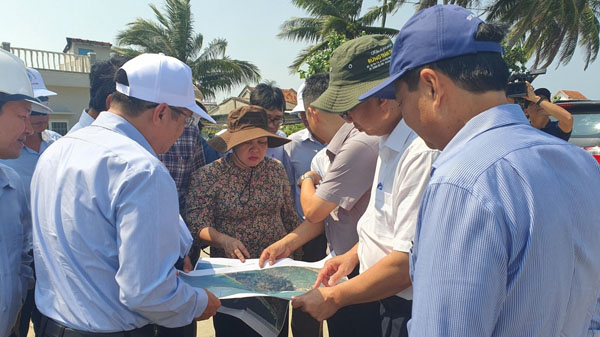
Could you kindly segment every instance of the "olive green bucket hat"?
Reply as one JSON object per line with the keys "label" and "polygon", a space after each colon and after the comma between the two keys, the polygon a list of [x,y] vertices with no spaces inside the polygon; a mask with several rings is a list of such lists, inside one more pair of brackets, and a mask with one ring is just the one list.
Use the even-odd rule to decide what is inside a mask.
{"label": "olive green bucket hat", "polygon": [[333,51],[330,61],[330,79],[328,88],[320,97],[311,104],[314,108],[332,113],[340,113],[348,111],[361,103],[358,97],[379,84],[389,76],[389,66],[393,45],[391,39],[383,35],[367,35],[345,42]]}

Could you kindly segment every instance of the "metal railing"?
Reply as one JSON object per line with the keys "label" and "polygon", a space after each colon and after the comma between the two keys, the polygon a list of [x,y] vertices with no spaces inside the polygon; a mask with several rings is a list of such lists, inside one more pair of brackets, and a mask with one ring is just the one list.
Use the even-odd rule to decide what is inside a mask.
{"label": "metal railing", "polygon": [[22,60],[23,60],[26,66],[38,69],[64,71],[70,72],[89,73],[91,68],[90,56],[86,56],[71,54],[47,51],[22,48],[10,47],[11,52]]}

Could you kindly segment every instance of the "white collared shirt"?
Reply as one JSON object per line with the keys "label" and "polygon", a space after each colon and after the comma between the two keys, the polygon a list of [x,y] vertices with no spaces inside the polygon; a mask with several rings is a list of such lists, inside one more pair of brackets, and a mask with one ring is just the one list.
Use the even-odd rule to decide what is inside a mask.
{"label": "white collared shirt", "polygon": [[[417,218],[421,200],[430,176],[431,166],[439,154],[439,151],[431,149],[401,120],[390,134],[381,138],[379,145],[379,154],[369,203],[365,212],[359,221],[357,227],[359,238],[358,253],[361,273],[371,267],[394,250],[404,252],[409,252],[414,238]],[[397,294],[408,300],[412,300],[412,286]]]}
{"label": "white collared shirt", "polygon": [[86,127],[90,125],[94,122],[94,118],[93,118],[87,113],[87,109],[83,109],[79,121],[69,130],[68,134],[69,134],[82,128]]}

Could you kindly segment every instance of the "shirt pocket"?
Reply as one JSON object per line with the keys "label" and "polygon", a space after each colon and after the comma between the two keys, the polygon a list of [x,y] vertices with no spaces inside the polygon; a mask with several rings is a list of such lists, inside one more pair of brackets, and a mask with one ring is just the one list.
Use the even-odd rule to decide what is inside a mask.
{"label": "shirt pocket", "polygon": [[375,191],[375,205],[374,214],[375,223],[372,224],[373,232],[379,237],[392,239],[394,234],[392,216],[393,209],[392,208],[393,203],[392,200],[392,193],[386,191],[382,186],[378,186]]}

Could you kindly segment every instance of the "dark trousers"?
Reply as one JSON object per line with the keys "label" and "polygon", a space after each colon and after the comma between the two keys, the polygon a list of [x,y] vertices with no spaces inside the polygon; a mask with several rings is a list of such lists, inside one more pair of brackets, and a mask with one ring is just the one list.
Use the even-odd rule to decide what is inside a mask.
{"label": "dark trousers", "polygon": [[[291,329],[294,337],[322,337],[322,323],[316,320],[306,313],[299,309],[293,309],[291,319]],[[309,262],[321,261],[326,256],[327,240],[324,233],[311,240],[302,247],[303,252],[302,261]]]}
{"label": "dark trousers", "polygon": [[[262,337],[256,331],[239,319],[230,315],[221,313],[218,312],[213,318],[213,324],[215,331],[215,337]],[[287,318],[286,321],[278,337],[288,337],[288,322]]]}
{"label": "dark trousers", "polygon": [[383,337],[408,337],[407,324],[411,317],[412,311],[412,301],[401,298],[397,296],[393,296],[380,300],[380,305],[381,327]]}
{"label": "dark trousers", "polygon": [[[381,322],[379,313],[380,307],[379,301],[371,302],[347,306],[340,309],[331,317],[327,321],[328,329],[330,337],[348,337],[381,336]],[[347,278],[352,278],[358,275],[359,271],[358,265],[353,272]]]}
{"label": "dark trousers", "polygon": [[196,337],[197,331],[197,322],[193,322],[189,324],[189,325],[177,328],[168,328],[160,326],[156,326],[156,337]]}
{"label": "dark trousers", "polygon": [[40,320],[40,336],[43,337],[150,337],[154,336],[154,325],[147,325],[143,327],[129,331],[109,333],[98,333],[82,331],[69,328],[61,324],[56,322],[42,314]]}

